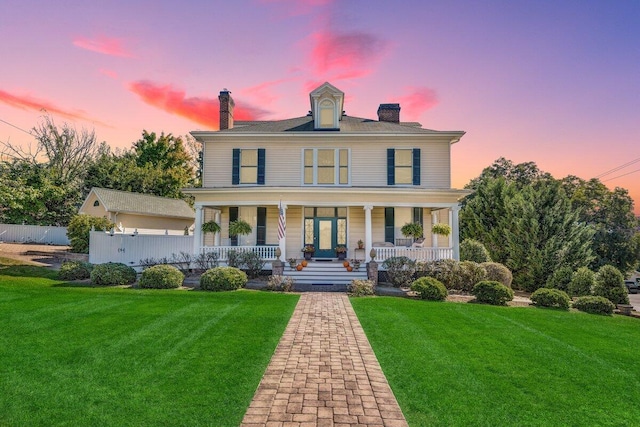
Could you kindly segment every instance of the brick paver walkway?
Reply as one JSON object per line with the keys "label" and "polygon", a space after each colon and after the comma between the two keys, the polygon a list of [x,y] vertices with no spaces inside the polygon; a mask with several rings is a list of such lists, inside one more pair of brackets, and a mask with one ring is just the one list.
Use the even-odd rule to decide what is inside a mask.
{"label": "brick paver walkway", "polygon": [[277,427],[323,427],[408,426],[351,305],[345,294],[331,293],[306,293],[301,295],[299,302],[243,420],[242,427],[272,426]]}

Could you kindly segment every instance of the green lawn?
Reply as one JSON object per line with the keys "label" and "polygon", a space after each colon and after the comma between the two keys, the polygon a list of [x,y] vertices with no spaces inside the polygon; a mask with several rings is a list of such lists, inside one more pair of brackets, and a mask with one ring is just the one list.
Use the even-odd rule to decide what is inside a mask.
{"label": "green lawn", "polygon": [[618,316],[605,317],[576,312],[564,312],[546,309],[497,307],[472,304],[436,303],[394,298],[352,298],[353,305],[410,426],[571,426],[640,425],[640,320]]}
{"label": "green lawn", "polygon": [[56,282],[54,273],[42,268],[0,265],[0,425],[31,426],[45,425],[122,426],[180,425],[235,426],[239,424],[297,302],[298,296],[262,292],[242,291],[223,293],[78,287]]}

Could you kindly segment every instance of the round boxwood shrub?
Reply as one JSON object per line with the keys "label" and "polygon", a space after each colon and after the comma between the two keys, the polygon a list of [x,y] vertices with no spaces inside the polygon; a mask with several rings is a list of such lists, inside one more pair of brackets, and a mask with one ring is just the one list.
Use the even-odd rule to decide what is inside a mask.
{"label": "round boxwood shrub", "polygon": [[580,267],[577,271],[573,273],[572,278],[569,284],[569,294],[572,296],[583,296],[590,295],[593,287],[595,283],[595,276],[594,272],[587,267]]}
{"label": "round boxwood shrub", "polygon": [[423,277],[414,281],[411,285],[411,290],[417,293],[420,298],[423,299],[433,301],[444,301],[448,294],[446,287],[438,280],[432,277]]}
{"label": "round boxwood shrub", "polygon": [[463,261],[458,264],[458,267],[455,272],[454,281],[454,288],[466,292],[470,292],[477,283],[486,279],[486,270],[478,263],[471,261]]}
{"label": "round boxwood shrub", "polygon": [[472,261],[478,263],[491,262],[491,258],[489,253],[485,246],[480,242],[476,240],[472,239],[464,239],[460,244],[460,261]]}
{"label": "round boxwood shrub", "polygon": [[200,288],[204,290],[218,291],[235,290],[244,287],[248,280],[247,274],[235,267],[216,267],[206,271],[200,278]]}
{"label": "round boxwood shrub", "polygon": [[87,262],[77,261],[67,261],[62,264],[58,273],[58,278],[62,280],[82,280],[90,278],[91,270],[92,272],[93,265]]}
{"label": "round boxwood shrub", "polygon": [[572,279],[573,275],[573,270],[571,267],[565,266],[559,268],[555,270],[552,274],[547,280],[546,287],[556,289],[567,292],[569,291],[569,285]]}
{"label": "round boxwood shrub", "polygon": [[107,263],[95,265],[93,268],[90,276],[92,284],[101,286],[116,285],[124,285],[134,283],[136,279],[136,273],[134,269],[122,263]]}
{"label": "round boxwood shrub", "polygon": [[511,288],[511,285],[513,278],[512,272],[504,265],[500,263],[494,262],[485,262],[480,265],[486,270],[486,280],[497,281],[509,288]]}
{"label": "round boxwood shrub", "polygon": [[581,311],[593,314],[612,315],[615,308],[614,304],[606,298],[601,296],[583,296],[578,298],[573,302],[572,306],[577,309]]}
{"label": "round boxwood shrub", "polygon": [[472,288],[472,293],[476,298],[476,302],[484,303],[494,305],[506,305],[507,301],[513,300],[514,294],[512,290],[501,283],[496,281],[490,281],[486,280],[478,283]]}
{"label": "round boxwood shrub", "polygon": [[452,259],[446,259],[442,260],[419,262],[418,267],[417,274],[421,277],[427,276],[435,278],[441,282],[447,289],[454,289],[457,275],[459,270],[459,262]]}
{"label": "round boxwood shrub", "polygon": [[540,307],[554,307],[566,310],[569,310],[570,299],[566,292],[558,289],[546,288],[540,288],[531,295],[531,299],[534,305]]}
{"label": "round boxwood shrub", "polygon": [[166,289],[177,288],[181,286],[184,279],[184,275],[180,270],[173,266],[164,264],[155,265],[144,270],[138,284],[140,288],[161,289]]}
{"label": "round boxwood shrub", "polygon": [[624,284],[624,277],[620,271],[615,267],[611,265],[604,265],[597,271],[595,279],[595,284],[593,288],[593,294],[597,296],[601,296],[606,298],[615,304],[629,304],[628,292]]}

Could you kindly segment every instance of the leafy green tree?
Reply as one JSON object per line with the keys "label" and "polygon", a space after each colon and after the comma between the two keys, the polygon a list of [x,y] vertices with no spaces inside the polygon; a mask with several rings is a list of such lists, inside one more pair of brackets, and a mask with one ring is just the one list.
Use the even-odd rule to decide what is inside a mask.
{"label": "leafy green tree", "polygon": [[69,223],[67,230],[67,234],[73,252],[80,253],[89,253],[90,233],[91,229],[93,228],[97,231],[104,231],[112,228],[115,225],[105,218],[92,216],[84,214],[78,214],[73,217]]}

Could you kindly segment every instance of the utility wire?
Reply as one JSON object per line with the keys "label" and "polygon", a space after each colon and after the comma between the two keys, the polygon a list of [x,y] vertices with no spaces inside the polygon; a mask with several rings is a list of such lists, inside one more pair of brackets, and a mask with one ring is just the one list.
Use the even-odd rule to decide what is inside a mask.
{"label": "utility wire", "polygon": [[[624,164],[611,169],[596,176],[595,178],[601,178],[605,176],[618,171],[622,169],[635,163],[640,162],[640,157],[639,157]],[[609,178],[612,179],[614,178]]]}
{"label": "utility wire", "polygon": [[606,179],[601,182],[604,182],[609,181],[615,179],[623,177],[637,172],[640,172],[640,169],[636,169],[636,170],[611,178]]}
{"label": "utility wire", "polygon": [[0,122],[2,122],[19,130],[33,136],[33,134],[29,131],[27,131],[17,126],[2,119],[0,119]]}

